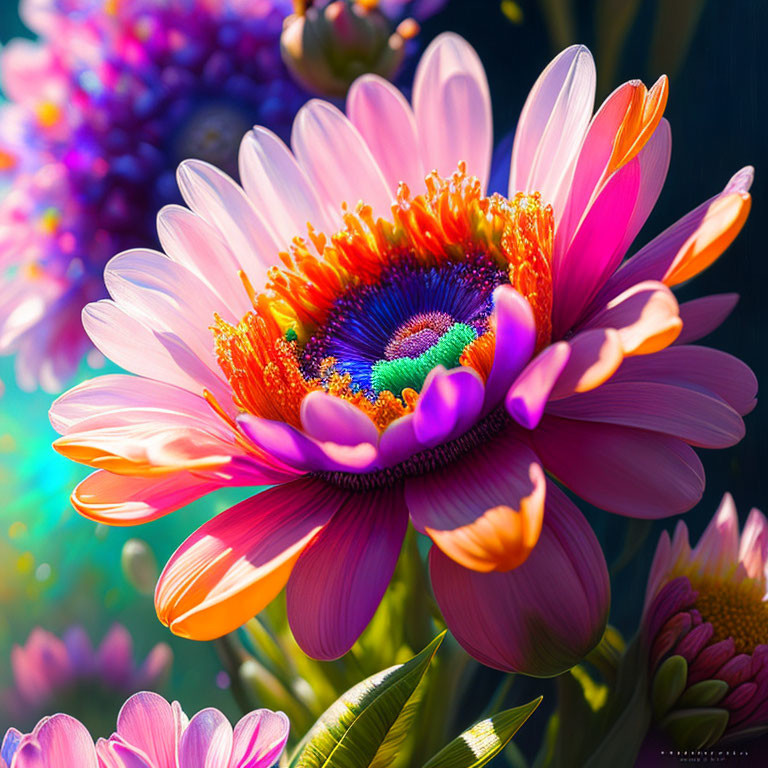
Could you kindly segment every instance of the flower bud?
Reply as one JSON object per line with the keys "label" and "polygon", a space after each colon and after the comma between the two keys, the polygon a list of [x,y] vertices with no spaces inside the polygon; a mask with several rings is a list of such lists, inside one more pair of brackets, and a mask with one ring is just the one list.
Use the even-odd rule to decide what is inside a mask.
{"label": "flower bud", "polygon": [[680,522],[672,540],[665,532],[660,539],[649,581],[644,622],[648,644],[651,706],[655,724],[682,750],[708,749],[718,743],[738,741],[768,732],[768,604],[764,600],[766,592],[766,556],[768,552],[768,524],[761,512],[753,510],[739,538],[738,520],[732,499],[728,495],[695,548],[689,547],[687,527]]}
{"label": "flower bud", "polygon": [[150,595],[154,590],[159,572],[157,560],[150,546],[144,540],[133,538],[125,542],[121,555],[121,565],[125,577],[138,592],[145,595]]}
{"label": "flower bud", "polygon": [[311,3],[297,3],[296,12],[285,20],[281,41],[281,51],[284,62],[297,81],[309,90],[328,97],[345,95],[350,84],[358,77],[366,73],[374,73],[389,79],[393,78],[404,60],[406,41],[418,33],[418,24],[412,19],[405,19],[395,29],[393,21],[380,10],[377,2],[370,0],[334,0],[321,7]]}

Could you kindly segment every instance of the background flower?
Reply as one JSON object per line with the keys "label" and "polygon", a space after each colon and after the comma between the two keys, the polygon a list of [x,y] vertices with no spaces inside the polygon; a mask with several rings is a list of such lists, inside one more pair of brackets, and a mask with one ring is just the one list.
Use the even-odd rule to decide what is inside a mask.
{"label": "background flower", "polygon": [[114,716],[115,706],[128,695],[143,689],[157,689],[167,682],[172,662],[172,652],[166,643],[157,644],[138,666],[134,660],[132,636],[124,626],[115,623],[96,650],[82,627],[73,626],[60,638],[39,627],[32,631],[25,644],[13,646],[10,659],[15,688],[2,692],[7,716],[19,727],[30,727],[44,715],[51,712],[64,711],[77,717],[93,728]]}
{"label": "background flower", "polygon": [[156,694],[141,691],[126,701],[117,718],[117,731],[108,739],[99,739],[96,746],[84,725],[70,715],[58,714],[40,721],[32,732],[24,735],[13,729],[6,734],[1,755],[9,768],[75,768],[190,768],[204,764],[210,768],[272,768],[284,750],[290,724],[284,714],[261,709],[251,712],[240,720],[233,730],[228,720],[216,709],[204,709],[189,720],[177,702],[171,704]]}
{"label": "background flower", "polygon": [[695,547],[690,546],[686,524],[679,522],[671,539],[665,531],[660,538],[648,582],[644,628],[648,642],[654,716],[658,727],[665,731],[679,749],[703,749],[759,736],[768,732],[768,528],[765,517],[758,509],[751,510],[740,536],[735,504],[728,493]]}

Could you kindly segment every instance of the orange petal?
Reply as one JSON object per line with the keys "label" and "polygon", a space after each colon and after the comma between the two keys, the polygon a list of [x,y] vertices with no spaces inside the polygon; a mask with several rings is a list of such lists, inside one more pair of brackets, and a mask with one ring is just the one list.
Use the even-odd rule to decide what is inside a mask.
{"label": "orange petal", "polygon": [[460,464],[411,479],[406,483],[406,498],[415,528],[429,535],[443,552],[466,568],[482,572],[509,571],[523,564],[536,545],[541,531],[544,508],[546,483],[543,471],[535,455],[529,448],[508,435],[500,435],[475,451],[470,458]]}
{"label": "orange petal", "polygon": [[670,286],[679,284],[693,277],[711,265],[726,250],[736,237],[745,223],[751,208],[751,196],[747,193],[736,193],[714,199],[701,224],[681,248],[663,279],[664,283]]}
{"label": "orange petal", "polygon": [[633,90],[625,115],[617,134],[606,177],[633,159],[641,150],[656,129],[663,115],[668,96],[668,79],[663,74],[649,90],[639,81],[631,83]]}
{"label": "orange petal", "polygon": [[338,510],[348,494],[322,481],[306,478],[270,489],[242,502],[215,517],[190,536],[173,555],[160,576],[155,593],[155,606],[159,619],[177,635],[195,640],[211,640],[233,631],[266,607],[282,590],[299,555]]}
{"label": "orange petal", "polygon": [[571,354],[566,365],[550,395],[550,400],[566,397],[572,394],[589,391],[599,386],[609,379],[620,366],[624,358],[624,353],[619,332],[613,328],[599,328],[578,333],[568,342],[571,348]]}

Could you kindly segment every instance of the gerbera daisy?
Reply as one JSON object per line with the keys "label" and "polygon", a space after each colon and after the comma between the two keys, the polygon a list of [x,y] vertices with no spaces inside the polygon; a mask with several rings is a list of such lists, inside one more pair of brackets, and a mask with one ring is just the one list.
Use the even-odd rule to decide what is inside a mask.
{"label": "gerbera daisy", "polygon": [[[308,96],[291,78],[281,59],[280,40],[284,18],[293,10],[289,0],[127,0],[119,2],[83,0],[22,0],[21,15],[40,40],[14,40],[5,47],[0,64],[3,91],[10,102],[0,110],[0,174],[9,186],[0,205],[0,274],[5,279],[0,294],[0,353],[16,353],[17,380],[22,387],[59,391],[90,345],[78,319],[84,305],[105,295],[102,274],[108,258],[127,247],[156,245],[155,214],[163,204],[180,201],[173,174],[179,162],[191,156],[207,160],[229,172],[236,172],[238,140],[257,122],[286,137],[294,114]],[[384,12],[402,13],[402,2]]]}
{"label": "gerbera daisy", "polygon": [[152,520],[224,485],[275,485],[212,519],[180,546],[159,578],[155,603],[161,620],[182,636],[208,640],[232,630],[266,606],[286,585],[289,620],[298,643],[313,657],[334,658],[348,650],[373,615],[392,574],[409,520],[435,542],[429,559],[434,593],[449,627],[468,652],[491,667],[553,675],[577,662],[602,636],[610,597],[604,555],[588,523],[552,478],[597,506],[623,515],[652,518],[685,512],[703,493],[704,473],[692,446],[725,447],[740,440],[757,385],[748,368],[727,354],[690,344],[718,324],[734,304],[733,296],[714,296],[679,307],[670,288],[709,265],[733,239],[748,215],[750,170],[739,172],[723,191],[620,264],[660,191],[669,160],[670,130],[661,117],[668,89],[663,78],[649,91],[637,81],[624,84],[592,116],[595,81],[593,59],[583,46],[565,50],[535,84],[516,130],[508,197],[484,195],[492,148],[490,99],[485,74],[475,51],[460,37],[448,33],[433,41],[416,69],[412,108],[392,85],[372,75],[352,85],[345,114],[321,100],[303,106],[293,126],[292,152],[270,131],[258,127],[244,138],[239,157],[244,189],[206,162],[182,163],[178,181],[190,210],[173,206],[160,211],[159,232],[166,254],[136,249],[113,258],[104,276],[112,298],[86,307],[84,327],[102,353],[135,374],[98,377],[63,395],[51,410],[59,452],[96,469],[73,493],[73,503],[84,516],[111,524],[130,525]]}

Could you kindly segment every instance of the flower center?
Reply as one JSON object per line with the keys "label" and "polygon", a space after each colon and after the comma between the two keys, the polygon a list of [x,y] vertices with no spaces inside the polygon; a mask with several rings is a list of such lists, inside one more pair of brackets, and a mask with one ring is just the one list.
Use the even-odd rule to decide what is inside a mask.
{"label": "flower center", "polygon": [[698,594],[695,605],[704,620],[712,624],[714,631],[713,641],[719,641],[732,637],[737,653],[752,653],[758,645],[768,644],[768,604],[764,600],[759,585],[753,580],[745,578],[742,582],[720,581],[716,584],[705,583],[696,587]]}
{"label": "flower center", "polygon": [[374,219],[370,208],[361,204],[355,213],[344,210],[345,228],[329,238],[309,228],[309,240],[295,239],[291,253],[280,254],[284,267],[271,268],[265,292],[256,293],[244,277],[254,309],[235,327],[217,317],[213,330],[219,363],[232,388],[234,402],[240,410],[300,427],[300,403],[308,392],[319,389],[345,399],[364,411],[380,429],[413,410],[429,372],[439,365],[450,369],[462,365],[474,368],[484,380],[492,369],[495,341],[492,294],[497,286],[510,283],[530,303],[536,320],[538,349],[551,339],[551,257],[553,222],[551,207],[543,205],[539,195],[516,195],[511,201],[497,195],[483,198],[479,182],[461,167],[449,180],[433,174],[427,178],[427,194],[413,198],[403,184],[393,207],[393,220]]}

